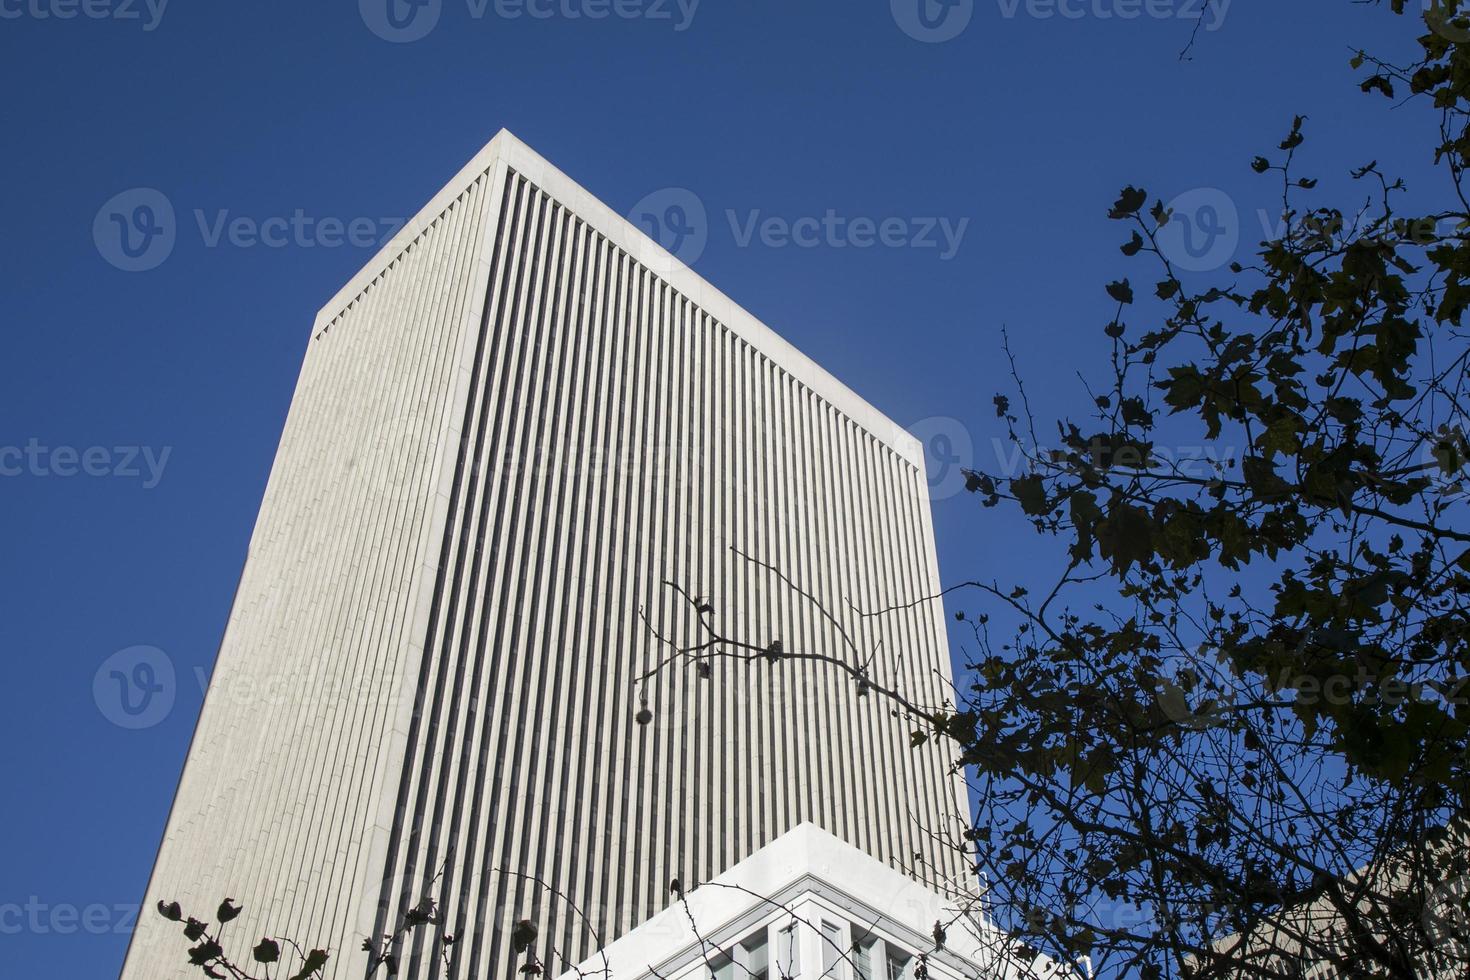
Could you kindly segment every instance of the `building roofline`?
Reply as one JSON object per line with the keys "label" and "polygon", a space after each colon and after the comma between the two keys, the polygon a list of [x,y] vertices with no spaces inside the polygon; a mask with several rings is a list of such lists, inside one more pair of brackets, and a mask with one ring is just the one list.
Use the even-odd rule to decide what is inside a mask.
{"label": "building roofline", "polygon": [[919,440],[734,301],[507,130],[502,128],[421,210],[320,309],[312,333],[317,333],[346,308],[481,175],[491,172],[500,161],[529,180],[701,308],[921,471],[925,469],[923,447]]}
{"label": "building roofline", "polygon": [[[723,948],[760,922],[805,895],[815,895],[851,913],[854,924],[887,933],[916,953],[927,950],[931,961],[944,965],[954,976],[970,976],[994,959],[994,943],[1006,941],[977,910],[956,914],[963,907],[810,822],[803,822],[705,884],[693,887],[680,902],[670,894],[671,905],[586,958],[580,966],[564,975],[563,980],[602,975],[605,963],[612,980],[678,976],[705,956],[708,947]],[[931,933],[937,922],[948,922],[945,948],[933,950]],[[1038,954],[1032,967],[1045,963],[1060,977],[1066,974]],[[988,933],[983,941],[976,930]]]}

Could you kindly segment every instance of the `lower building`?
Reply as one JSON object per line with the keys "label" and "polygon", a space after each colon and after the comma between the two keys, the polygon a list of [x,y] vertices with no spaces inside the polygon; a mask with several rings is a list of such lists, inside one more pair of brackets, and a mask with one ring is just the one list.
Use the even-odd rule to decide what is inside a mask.
{"label": "lower building", "polygon": [[1382,976],[1382,969],[1360,965],[1351,951],[1373,944],[1400,957],[1419,980],[1463,980],[1470,975],[1470,863],[1465,826],[1457,821],[1450,830],[1431,834],[1418,846],[1401,848],[1333,882],[1333,893],[1267,916],[1251,930],[1226,936],[1212,945],[1232,976],[1281,976],[1309,980],[1349,980],[1359,976]]}
{"label": "lower building", "polygon": [[667,882],[668,907],[579,964],[534,964],[564,980],[1086,980],[1074,972],[1010,939],[990,924],[983,910],[984,895],[944,896],[807,822],[785,833],[709,883]]}

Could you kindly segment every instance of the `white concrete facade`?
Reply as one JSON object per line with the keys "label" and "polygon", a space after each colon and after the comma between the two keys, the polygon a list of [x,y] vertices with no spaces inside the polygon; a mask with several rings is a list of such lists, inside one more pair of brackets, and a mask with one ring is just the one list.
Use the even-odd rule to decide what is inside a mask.
{"label": "white concrete facade", "polygon": [[[681,894],[669,893],[667,908],[571,968],[555,963],[548,973],[569,980],[912,980],[920,963],[931,980],[1040,980],[1073,976],[1067,970],[1005,938],[983,915],[978,897],[939,894],[809,823],[800,824],[708,883],[681,882]],[[945,931],[942,946],[935,942],[936,923]]]}
{"label": "white concrete facade", "polygon": [[[805,820],[815,822],[878,860],[929,879],[963,877],[963,860],[932,838],[963,812],[963,791],[943,745],[910,750],[907,730],[878,698],[854,698],[851,683],[816,664],[717,664],[712,679],[672,670],[651,689],[654,724],[637,726],[633,679],[662,653],[641,614],[674,632],[688,629],[661,583],[670,579],[707,598],[731,632],[840,653],[837,634],[810,604],[732,553],[732,546],[779,566],[834,610],[877,609],[935,594],[939,586],[921,451],[916,441],[513,137],[502,131],[317,317],[214,674],[147,895],[206,912],[228,895],[247,908],[230,930],[241,951],[267,933],[333,949],[330,977],[362,976],[360,944],[429,893],[457,936],[455,976],[499,975],[511,960],[504,925],[532,915],[560,950],[591,951],[591,941],[562,904],[505,868],[549,882],[619,935],[663,908],[669,878],[710,879]],[[848,624],[877,655],[872,673],[922,703],[944,702],[951,669],[940,608],[931,603]],[[174,977],[184,942],[147,915],[123,969],[126,980]],[[424,930],[400,951],[403,978],[445,975],[431,936]]]}

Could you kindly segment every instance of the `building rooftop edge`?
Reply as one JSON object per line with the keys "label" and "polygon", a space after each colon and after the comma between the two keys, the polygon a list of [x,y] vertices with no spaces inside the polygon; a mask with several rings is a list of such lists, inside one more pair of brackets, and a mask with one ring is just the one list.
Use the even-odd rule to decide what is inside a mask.
{"label": "building rooftop edge", "polygon": [[[851,905],[852,911],[862,911],[858,925],[892,934],[915,954],[927,949],[935,922],[948,922],[945,948],[929,950],[930,959],[946,965],[948,975],[965,976],[978,973],[1012,979],[1010,970],[995,970],[995,944],[1007,942],[982,914],[957,916],[959,905],[813,823],[805,820],[709,881],[692,887],[682,902],[672,894],[669,905],[619,938],[592,952],[580,965],[562,974],[561,980],[605,980],[636,980],[640,978],[683,976],[685,970],[706,956],[708,948],[723,948],[749,926],[749,919],[767,918],[788,900],[812,894]],[[1034,968],[1043,966],[1061,980],[1067,973],[1035,953]],[[975,930],[987,932],[983,941]]]}
{"label": "building rooftop edge", "polygon": [[709,282],[506,129],[501,129],[399,232],[332,296],[317,314],[313,334],[343,311],[366,287],[480,175],[491,171],[499,160],[520,173],[659,276],[894,451],[924,473],[925,464],[922,444],[910,433]]}

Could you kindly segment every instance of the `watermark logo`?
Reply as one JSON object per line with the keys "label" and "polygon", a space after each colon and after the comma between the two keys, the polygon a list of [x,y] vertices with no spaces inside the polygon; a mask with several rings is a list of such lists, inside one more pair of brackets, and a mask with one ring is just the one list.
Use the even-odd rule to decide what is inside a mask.
{"label": "watermark logo", "polygon": [[54,20],[68,21],[81,17],[94,21],[107,20],[140,23],[144,32],[152,32],[160,26],[170,0],[0,0],[0,20],[30,19],[39,21]]}
{"label": "watermark logo", "polygon": [[890,0],[892,14],[896,24],[910,37],[923,43],[941,43],[955,39],[967,29],[974,15],[974,0]]}
{"label": "watermark logo", "polygon": [[126,272],[143,272],[157,268],[172,254],[177,238],[176,215],[171,201],[162,192],[151,188],[135,188],[118,194],[104,204],[94,219],[93,238],[100,255],[114,267]]}
{"label": "watermark logo", "polygon": [[687,266],[693,266],[703,254],[709,241],[709,219],[704,203],[693,191],[683,188],[666,188],[647,195],[628,212],[628,220]]}
{"label": "watermark logo", "polygon": [[442,15],[443,0],[359,0],[360,12],[364,23],[373,34],[390,43],[410,43],[423,39],[436,28]]}
{"label": "watermark logo", "polygon": [[135,646],[114,653],[98,668],[93,680],[93,695],[95,703],[105,718],[119,727],[132,730],[150,729],[164,720],[172,710],[176,693],[176,677],[172,661],[162,650],[151,646]]}
{"label": "watermark logo", "polygon": [[907,429],[923,446],[930,499],[936,501],[951,498],[964,491],[966,484],[966,471],[973,469],[975,462],[974,443],[969,431],[959,420],[948,417],[929,417],[913,424]]}
{"label": "watermark logo", "polygon": [[1169,221],[1157,234],[1159,249],[1174,268],[1192,272],[1207,272],[1221,268],[1233,259],[1240,242],[1241,226],[1238,210],[1231,196],[1216,188],[1195,188],[1177,196],[1165,206],[1170,213]]}

